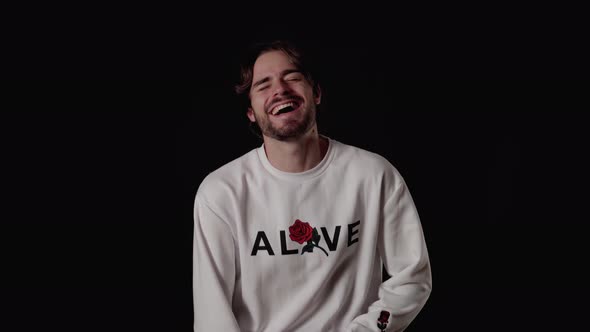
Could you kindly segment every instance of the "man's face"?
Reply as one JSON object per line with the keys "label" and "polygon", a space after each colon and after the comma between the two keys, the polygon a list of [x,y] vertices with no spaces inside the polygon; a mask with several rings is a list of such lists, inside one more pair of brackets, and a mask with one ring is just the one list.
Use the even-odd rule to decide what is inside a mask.
{"label": "man's face", "polygon": [[316,115],[316,104],[319,104],[321,95],[314,96],[313,88],[303,75],[290,60],[286,53],[279,51],[270,51],[259,56],[254,65],[252,85],[250,92],[251,106],[248,110],[247,115],[252,122],[257,122],[263,135],[282,141],[297,139],[314,127]]}

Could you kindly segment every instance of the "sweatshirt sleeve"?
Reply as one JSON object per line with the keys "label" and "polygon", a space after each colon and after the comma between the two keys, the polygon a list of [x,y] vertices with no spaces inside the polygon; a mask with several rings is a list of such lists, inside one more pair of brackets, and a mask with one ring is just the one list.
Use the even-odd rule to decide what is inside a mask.
{"label": "sweatshirt sleeve", "polygon": [[232,309],[232,297],[234,290],[236,269],[234,240],[229,226],[203,201],[197,196],[195,201],[194,218],[193,263],[193,293],[194,315],[194,331],[240,331]]}
{"label": "sweatshirt sleeve", "polygon": [[390,278],[381,284],[378,294],[378,300],[370,305],[367,313],[355,318],[349,327],[349,331],[355,332],[366,331],[404,331],[426,303],[431,291],[431,272],[428,254],[419,217],[412,198],[402,178],[384,205],[383,218],[378,239],[378,250]]}

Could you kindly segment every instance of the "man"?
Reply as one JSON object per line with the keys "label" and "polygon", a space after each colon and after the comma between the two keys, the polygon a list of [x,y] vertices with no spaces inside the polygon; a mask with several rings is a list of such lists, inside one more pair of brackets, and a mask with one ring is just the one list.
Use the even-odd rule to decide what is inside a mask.
{"label": "man", "polygon": [[[428,299],[431,289],[431,273],[428,255],[418,215],[409,191],[397,170],[381,156],[340,142],[318,133],[316,114],[322,95],[320,86],[306,65],[304,54],[290,43],[280,41],[259,45],[242,69],[242,81],[236,90],[248,96],[247,118],[258,126],[264,140],[261,146],[209,174],[200,185],[195,198],[195,218],[193,282],[195,312],[194,331],[403,331],[415,317]],[[382,263],[391,277],[384,283],[381,279]]]}

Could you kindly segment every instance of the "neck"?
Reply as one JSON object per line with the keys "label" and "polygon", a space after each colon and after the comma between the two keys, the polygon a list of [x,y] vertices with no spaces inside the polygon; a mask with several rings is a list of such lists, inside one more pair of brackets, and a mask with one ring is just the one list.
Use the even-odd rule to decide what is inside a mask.
{"label": "neck", "polygon": [[281,141],[265,136],[264,136],[264,146],[267,157],[272,166],[284,172],[297,173],[303,172],[311,169],[321,162],[327,152],[328,142],[327,138],[319,136],[316,125],[310,131],[298,139],[290,141]]}

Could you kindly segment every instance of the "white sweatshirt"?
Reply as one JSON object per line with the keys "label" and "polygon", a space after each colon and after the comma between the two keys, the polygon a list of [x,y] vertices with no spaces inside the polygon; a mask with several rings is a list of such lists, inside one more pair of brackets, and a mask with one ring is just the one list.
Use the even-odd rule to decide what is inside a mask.
{"label": "white sweatshirt", "polygon": [[[310,170],[300,173],[283,172],[272,166],[266,156],[264,144],[209,174],[199,186],[195,199],[193,270],[194,330],[199,332],[262,331],[272,332],[295,331],[403,331],[415,317],[428,299],[431,289],[431,273],[428,255],[418,214],[405,182],[396,169],[384,157],[325,137],[330,141],[327,153],[321,162]],[[392,277],[382,283],[382,262]]]}

